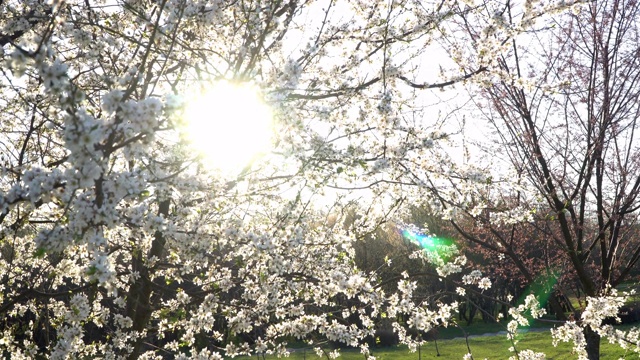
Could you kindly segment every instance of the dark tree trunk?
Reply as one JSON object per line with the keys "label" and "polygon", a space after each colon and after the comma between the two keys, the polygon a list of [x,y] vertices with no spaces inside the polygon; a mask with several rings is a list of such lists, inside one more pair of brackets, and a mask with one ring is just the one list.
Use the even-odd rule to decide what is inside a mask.
{"label": "dark tree trunk", "polygon": [[584,330],[584,334],[586,342],[586,349],[589,360],[600,360],[600,335],[598,334],[589,327]]}
{"label": "dark tree trunk", "polygon": [[[133,269],[139,272],[140,276],[130,287],[127,296],[126,315],[133,320],[132,330],[143,332],[146,328],[149,322],[150,316],[153,310],[151,302],[152,289],[151,276],[152,271],[143,260],[142,254],[138,252],[133,254],[132,263]],[[161,258],[166,240],[161,232],[157,231],[146,259],[154,257]],[[142,352],[143,338],[138,338],[132,345],[132,351],[127,358],[133,360],[138,358]],[[170,200],[162,200],[159,205],[158,214],[165,216],[169,213]]]}
{"label": "dark tree trunk", "polygon": [[477,306],[473,305],[469,305],[471,306],[468,306],[469,310],[469,316],[467,320],[467,325],[471,325],[473,323],[475,316],[477,312]]}
{"label": "dark tree trunk", "polygon": [[467,313],[467,309],[468,307],[466,303],[466,302],[463,301],[459,303],[458,308],[458,319],[461,320],[468,321]]}
{"label": "dark tree trunk", "polygon": [[552,294],[549,298],[549,306],[551,310],[555,316],[557,320],[563,320],[563,321],[567,320],[567,316],[565,315],[564,308],[555,294]]}

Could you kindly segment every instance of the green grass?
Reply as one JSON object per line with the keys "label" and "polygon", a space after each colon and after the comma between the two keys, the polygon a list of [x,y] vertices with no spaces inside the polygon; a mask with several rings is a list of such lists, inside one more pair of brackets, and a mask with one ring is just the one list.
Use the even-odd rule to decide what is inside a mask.
{"label": "green grass", "polygon": [[[577,359],[576,355],[571,353],[572,344],[562,343],[557,347],[553,347],[551,343],[551,337],[549,332],[531,332],[520,335],[520,340],[517,345],[518,349],[529,349],[546,353],[548,359]],[[488,336],[469,338],[469,346],[475,359],[507,359],[514,354],[508,350],[512,343],[503,336]],[[422,359],[461,359],[468,352],[467,345],[464,339],[457,339],[453,340],[441,340],[437,341],[440,357],[437,356],[435,343],[432,341],[422,346],[420,353]],[[410,353],[406,347],[399,346],[386,348],[372,348],[370,352],[380,360],[390,360],[419,359],[419,353]],[[627,353],[623,350],[604,341],[601,346],[601,359],[605,360],[622,358],[637,359],[637,354]],[[295,360],[318,359],[312,349],[300,350],[290,354],[289,359]],[[341,350],[342,355],[339,359],[349,360],[354,359],[364,360],[358,350],[350,349]],[[266,359],[275,359],[275,356],[266,356]]]}
{"label": "green grass", "polygon": [[[465,332],[468,335],[481,335],[489,333],[497,333],[502,331],[506,331],[506,322],[496,323],[485,323],[480,321],[469,326],[450,326],[445,328],[443,327],[438,328],[438,333],[437,340],[444,340],[457,338],[465,336]],[[531,326],[532,328],[538,326]]]}
{"label": "green grass", "polygon": [[[488,333],[496,333],[502,331],[506,331],[506,328],[508,321],[503,321],[499,323],[486,323],[479,319],[468,326],[463,324],[459,326],[440,327],[438,330],[438,339],[452,339],[460,337],[464,337],[465,333],[468,335],[482,335]],[[554,323],[536,320],[530,320],[530,324],[529,328],[536,329],[548,329],[553,327]]]}
{"label": "green grass", "polygon": [[[437,356],[435,341],[430,341],[421,347],[420,359],[460,359],[469,352],[466,341],[460,338],[466,334],[471,336],[468,341],[475,360],[490,359],[506,359],[515,354],[508,350],[512,345],[505,335],[473,337],[479,335],[495,333],[506,330],[506,321],[499,323],[484,323],[479,316],[470,326],[439,328],[437,339],[437,343],[440,356]],[[547,359],[577,359],[576,355],[572,353],[572,344],[562,343],[553,348],[549,331],[537,332],[533,331],[521,334],[517,345],[517,349],[529,349],[547,354]],[[400,360],[419,359],[419,353],[410,353],[405,346],[397,346],[399,347],[371,348],[371,352],[378,360]],[[601,344],[601,359],[604,360],[624,358],[629,359],[639,359],[638,355],[626,352],[618,347],[603,340]],[[296,360],[319,359],[312,349],[299,349],[295,352],[291,352],[289,359]],[[340,359],[349,360],[353,359],[364,360],[358,349],[342,349]],[[541,321],[531,321],[530,329],[547,329],[553,327],[553,323]],[[640,291],[629,299],[628,304],[640,303]],[[628,291],[633,288],[637,288],[637,284],[626,284],[618,288],[622,291]],[[577,299],[571,297],[572,304],[578,309]],[[621,329],[626,329],[637,324],[620,326]],[[266,359],[275,359],[275,356],[266,356]],[[246,356],[241,359],[250,360]],[[254,355],[253,359],[258,359]]]}
{"label": "green grass", "polygon": [[640,291],[639,287],[637,283],[623,283],[618,286],[616,290],[628,292],[635,291],[635,295],[630,295],[626,303],[628,305],[634,305],[640,303]]}
{"label": "green grass", "polygon": [[[626,305],[633,305],[640,304],[640,284],[633,282],[628,282],[619,285],[615,288],[620,292],[628,292],[635,291],[635,295],[631,295],[627,298]],[[580,304],[577,298],[573,295],[568,294],[569,301],[576,310],[580,310],[581,308]],[[582,299],[582,305],[585,305],[585,301],[586,300]]]}

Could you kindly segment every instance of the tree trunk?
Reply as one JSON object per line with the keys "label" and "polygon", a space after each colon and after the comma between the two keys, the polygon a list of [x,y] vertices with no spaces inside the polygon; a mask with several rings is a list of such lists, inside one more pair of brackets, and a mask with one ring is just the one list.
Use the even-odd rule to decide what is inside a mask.
{"label": "tree trunk", "polygon": [[475,316],[477,312],[477,306],[473,305],[470,305],[468,306],[469,310],[469,316],[467,320],[467,325],[471,325],[474,320]]}
{"label": "tree trunk", "polygon": [[467,306],[466,302],[462,301],[461,301],[458,306],[458,319],[461,320],[468,321],[467,312]]}
{"label": "tree trunk", "polygon": [[[147,327],[153,309],[151,303],[152,288],[151,277],[151,271],[143,260],[142,254],[138,252],[133,254],[132,259],[133,270],[139,272],[139,278],[130,287],[127,296],[126,315],[133,320],[132,330],[142,333]],[[161,232],[157,231],[146,259],[154,257],[161,258],[166,240]],[[137,338],[132,345],[132,350],[128,357],[129,360],[137,359],[140,355],[142,350],[143,338]],[[159,209],[158,214],[165,216],[169,213],[170,200],[162,200],[159,205]]]}
{"label": "tree trunk", "polygon": [[555,316],[557,320],[567,321],[567,317],[564,312],[564,308],[563,307],[555,293],[551,293],[553,294],[549,297],[548,303],[551,310]]}
{"label": "tree trunk", "polygon": [[586,342],[586,349],[589,360],[600,360],[600,335],[598,334],[589,327],[584,330],[584,334]]}

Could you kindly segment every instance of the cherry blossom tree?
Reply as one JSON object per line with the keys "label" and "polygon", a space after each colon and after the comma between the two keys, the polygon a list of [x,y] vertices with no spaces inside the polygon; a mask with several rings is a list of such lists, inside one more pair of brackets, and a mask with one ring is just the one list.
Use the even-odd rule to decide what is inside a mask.
{"label": "cherry blossom tree", "polygon": [[[407,202],[422,194],[423,181],[415,187],[415,168],[430,174],[439,172],[432,151],[443,136],[434,125],[445,117],[422,121],[428,110],[418,99],[419,92],[446,87],[485,74],[502,49],[491,37],[498,19],[486,9],[503,6],[500,2],[399,1],[123,0],[0,0],[0,89],[0,274],[3,353],[12,357],[89,358],[213,358],[266,352],[287,354],[287,339],[302,339],[315,346],[327,340],[360,347],[364,355],[371,355],[361,340],[374,332],[374,321],[383,313],[391,319],[404,315],[409,321],[393,324],[401,340],[415,350],[417,343],[403,326],[423,331],[448,321],[456,304],[431,304],[414,301],[415,281],[399,278],[395,293],[385,293],[372,275],[354,267],[352,241],[373,232]],[[272,151],[232,175],[209,168],[183,135],[190,95],[220,80],[254,85],[272,109],[275,127]],[[434,57],[432,52],[465,32],[470,23],[487,33],[474,50],[454,55],[453,61]],[[504,36],[505,40],[519,36],[548,11],[569,6],[566,2],[536,4],[525,2],[516,20],[520,26]],[[439,255],[419,253],[443,276],[463,270],[464,258],[452,256],[449,264]],[[464,279],[468,284],[487,288],[491,282],[474,271]],[[537,311],[535,297],[511,313],[521,323],[523,310]],[[348,230],[341,226],[355,202],[360,216]],[[212,122],[234,121],[211,107]]]}
{"label": "cherry blossom tree", "polygon": [[[452,47],[459,56],[461,66],[470,52],[484,51],[488,38],[492,39],[490,45],[504,49],[498,56],[488,59],[488,71],[477,77],[481,90],[473,91],[476,117],[487,121],[491,141],[477,141],[490,152],[490,157],[476,158],[477,171],[465,174],[453,167],[458,179],[449,178],[451,184],[445,191],[431,180],[430,189],[437,194],[439,207],[455,221],[455,213],[468,215],[491,236],[477,237],[459,223],[458,228],[467,239],[515,260],[509,234],[521,222],[536,227],[567,261],[567,265],[588,298],[586,308],[578,322],[569,322],[554,334],[560,340],[573,341],[580,358],[598,359],[600,339],[604,336],[636,350],[634,337],[601,325],[603,317],[615,315],[623,297],[614,291],[637,268],[640,252],[635,234],[640,206],[640,189],[638,141],[638,101],[640,72],[638,38],[639,10],[637,1],[592,1],[569,12],[550,17],[525,36],[514,38],[509,34],[520,26],[519,13],[510,4],[494,9],[494,28],[468,26],[467,34],[471,47],[458,42]],[[530,246],[542,246],[532,238]]]}
{"label": "cherry blossom tree", "polygon": [[[330,340],[354,346],[373,331],[372,320],[382,311],[427,314],[411,300],[412,286],[406,279],[399,294],[386,294],[353,265],[352,239],[374,229],[393,213],[402,200],[388,201],[401,179],[386,175],[396,157],[422,153],[429,135],[427,126],[412,121],[414,89],[438,88],[482,72],[482,68],[427,78],[418,71],[441,24],[454,14],[475,11],[445,2],[275,1],[202,1],[198,0],[56,1],[0,1],[2,59],[0,216],[3,353],[19,356],[135,358],[164,356],[216,358],[256,352],[286,352],[286,338]],[[234,177],[207,168],[181,135],[189,92],[220,80],[255,84],[272,108],[276,130],[272,152]],[[331,212],[312,205],[328,187],[345,188],[360,183],[371,189],[365,215],[349,231],[334,225],[344,220],[341,197],[334,201]],[[447,306],[414,324],[423,329],[438,317],[445,321]],[[341,309],[340,298],[357,299],[358,306]],[[352,315],[360,318],[359,327],[344,320]],[[211,121],[233,121],[216,118],[216,108],[211,108]]]}

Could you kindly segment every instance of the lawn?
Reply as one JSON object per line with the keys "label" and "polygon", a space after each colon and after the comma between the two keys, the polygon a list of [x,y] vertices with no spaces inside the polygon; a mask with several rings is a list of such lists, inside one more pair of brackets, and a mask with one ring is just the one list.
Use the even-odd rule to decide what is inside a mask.
{"label": "lawn", "polygon": [[[378,360],[439,359],[461,359],[469,352],[464,336],[465,332],[469,336],[468,344],[475,360],[490,359],[504,360],[515,354],[508,350],[512,345],[505,335],[487,335],[506,331],[506,321],[499,323],[485,323],[479,319],[469,326],[439,328],[437,340],[437,345],[440,356],[437,355],[436,342],[430,341],[421,347],[420,352],[410,353],[406,346],[371,348],[371,352]],[[572,344],[562,343],[557,347],[553,347],[550,333],[548,329],[554,326],[554,322],[535,320],[531,320],[531,331],[520,330],[519,341],[516,346],[519,350],[530,349],[537,352],[543,352],[547,355],[546,359],[577,359],[576,355],[572,353]],[[605,339],[601,343],[601,360],[626,359],[639,359],[638,354],[626,352],[617,346],[610,344]],[[310,347],[306,349],[297,349],[291,353],[289,359],[295,360],[320,359]],[[353,359],[364,360],[358,349],[342,349],[340,359],[349,360]],[[619,325],[619,328],[624,329],[639,325],[639,323],[628,325]],[[275,359],[275,356],[267,356],[263,359]],[[248,356],[241,359],[249,360]],[[256,356],[252,358],[258,360]]]}
{"label": "lawn", "polygon": [[[466,343],[464,339],[453,339],[451,340],[438,340],[437,345],[441,356],[437,356],[435,342],[430,342],[422,346],[420,353],[410,353],[407,348],[402,346],[383,348],[372,348],[371,352],[378,360],[427,359],[461,359],[468,352]],[[550,332],[531,332],[521,335],[517,345],[519,349],[530,349],[536,351],[544,351],[547,355],[547,359],[577,359],[572,353],[570,344],[562,343],[557,347],[552,347]],[[508,359],[513,353],[509,352],[510,343],[503,334],[499,336],[488,336],[472,337],[468,339],[470,348],[475,359]],[[601,360],[625,358],[637,360],[638,354],[627,353],[623,350],[604,341],[601,346]],[[298,349],[290,355],[289,359],[296,360],[314,359],[318,358],[312,349]],[[358,350],[347,349],[341,351],[341,358],[346,360],[355,359],[363,360],[363,356]],[[265,359],[274,359],[276,356],[266,356]]]}
{"label": "lawn", "polygon": [[[470,325],[450,326],[445,328],[441,326],[438,330],[438,335],[437,339],[447,340],[462,337],[466,335],[481,335],[489,333],[496,333],[506,331],[508,321],[503,321],[499,323],[487,323],[479,320]],[[537,329],[548,329],[554,326],[554,322],[547,322],[530,319],[530,328]]]}

